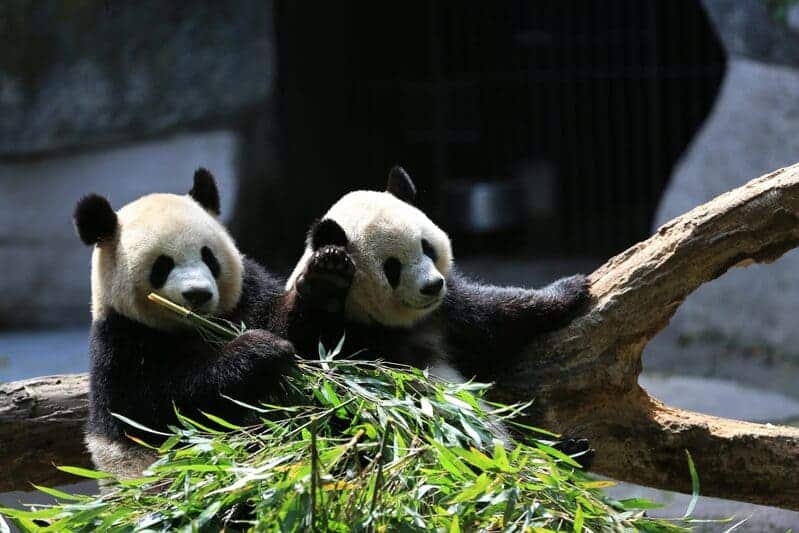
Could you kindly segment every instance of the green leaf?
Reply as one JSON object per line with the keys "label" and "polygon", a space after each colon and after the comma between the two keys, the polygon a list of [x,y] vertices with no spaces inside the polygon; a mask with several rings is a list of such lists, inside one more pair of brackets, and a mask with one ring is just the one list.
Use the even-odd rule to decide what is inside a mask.
{"label": "green leaf", "polygon": [[456,447],[451,448],[452,453],[456,454],[474,466],[482,470],[491,470],[495,468],[495,462],[485,454],[474,448],[468,450]]}
{"label": "green leaf", "polygon": [[434,412],[433,407],[429,400],[424,396],[419,397],[420,406],[422,413],[429,417],[434,417]]}
{"label": "green leaf", "polygon": [[92,496],[85,495],[71,494],[52,488],[41,486],[31,483],[34,488],[39,491],[54,497],[58,499],[72,501],[78,501],[83,502],[92,500]]}
{"label": "green leaf", "polygon": [[172,435],[159,447],[158,451],[160,454],[164,454],[170,450],[181,441],[181,437],[178,435]]}
{"label": "green leaf", "polygon": [[240,406],[253,411],[264,414],[270,412],[270,410],[255,406],[235,399],[231,397],[224,395],[220,395],[224,398]]}
{"label": "green leaf", "polygon": [[108,479],[113,477],[112,475],[107,473],[83,468],[79,467],[67,466],[55,466],[58,470],[74,475],[86,478],[93,479]]}
{"label": "green leaf", "polygon": [[430,442],[438,450],[438,458],[442,467],[446,469],[451,474],[460,480],[464,480],[464,467],[452,452],[451,452],[444,446],[438,442],[431,439]]}
{"label": "green leaf", "polygon": [[127,479],[117,480],[118,485],[125,487],[140,487],[140,486],[155,482],[158,478],[154,476],[148,476],[144,477],[135,478]]}
{"label": "green leaf", "polygon": [[216,430],[198,422],[184,415],[175,409],[176,416],[178,417],[178,420],[188,427],[186,429],[191,429],[196,428],[204,432],[214,435],[219,435],[223,433],[222,431]]}
{"label": "green leaf", "polygon": [[158,435],[165,436],[171,436],[171,434],[154,430],[130,419],[124,416],[117,413],[112,412],[111,415],[125,423],[142,431]]}
{"label": "green leaf", "polygon": [[460,533],[461,529],[459,523],[459,518],[457,514],[456,514],[454,515],[453,515],[449,530],[449,533]]}
{"label": "green leaf", "polygon": [[549,455],[562,461],[574,467],[578,468],[582,468],[578,462],[577,462],[571,457],[561,451],[554,448],[541,442],[536,442],[536,447],[544,451]]}
{"label": "green leaf", "polygon": [[685,451],[688,463],[689,471],[691,477],[692,487],[692,497],[684,515],[683,519],[690,517],[693,512],[698,501],[700,488],[699,479],[694,463],[690,453],[687,449]]}
{"label": "green leaf", "polygon": [[163,473],[168,472],[222,472],[230,470],[230,466],[224,465],[218,465],[198,463],[196,464],[162,464],[153,466],[150,470],[153,472],[159,472]]}
{"label": "green leaf", "polygon": [[196,528],[198,530],[202,529],[202,527],[216,515],[220,509],[222,505],[221,501],[217,500],[211,504],[201,512],[199,516],[192,522],[192,529]]}
{"label": "green leaf", "polygon": [[236,425],[227,421],[222,418],[212,414],[202,411],[200,411],[205,417],[219,425],[228,429],[233,430],[240,430],[241,426]]}
{"label": "green leaf", "polygon": [[346,335],[347,334],[343,334],[338,343],[332,352],[329,354],[328,358],[332,360],[333,359],[340,354],[342,349],[345,343]]}
{"label": "green leaf", "polygon": [[573,525],[573,529],[574,533],[581,533],[583,529],[584,517],[582,508],[578,502],[576,509]]}
{"label": "green leaf", "polygon": [[444,393],[443,398],[449,403],[465,411],[469,412],[473,411],[472,406],[460,399],[450,394]]}
{"label": "green leaf", "polygon": [[159,449],[155,446],[149,444],[143,440],[135,436],[125,433],[125,435],[128,439],[132,441],[138,445],[152,450],[157,450]]}
{"label": "green leaf", "polygon": [[490,485],[491,481],[483,472],[470,486],[465,487],[460,494],[456,495],[449,503],[456,503],[465,502],[477,499],[486,489]]}
{"label": "green leaf", "polygon": [[466,420],[461,414],[460,419],[461,425],[465,431],[469,436],[472,440],[473,444],[479,448],[482,447],[482,440],[479,434]]}
{"label": "green leaf", "polygon": [[505,472],[509,472],[512,471],[505,448],[505,443],[498,439],[494,441],[494,449],[493,454],[494,458],[494,462],[498,468]]}
{"label": "green leaf", "polygon": [[644,498],[628,498],[630,499],[619,500],[618,504],[621,504],[623,508],[633,510],[641,510],[656,509],[665,507],[665,505],[654,502]]}
{"label": "green leaf", "polygon": [[0,508],[0,513],[4,514],[14,519],[25,519],[29,520],[50,519],[62,513],[63,511],[57,507],[45,507],[45,508],[33,510],[25,510],[5,508]]}

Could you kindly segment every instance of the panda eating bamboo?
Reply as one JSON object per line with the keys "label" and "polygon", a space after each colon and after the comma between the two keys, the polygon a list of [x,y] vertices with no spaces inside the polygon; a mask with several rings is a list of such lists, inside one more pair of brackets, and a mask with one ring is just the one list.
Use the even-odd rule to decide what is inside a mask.
{"label": "panda eating bamboo", "polygon": [[[121,479],[139,476],[156,458],[155,454],[131,441],[129,436],[152,443],[159,438],[114,416],[118,414],[161,433],[177,423],[175,408],[192,417],[206,411],[236,424],[247,420],[251,413],[225,397],[252,403],[283,400],[281,379],[294,362],[294,354],[310,349],[305,340],[318,338],[303,325],[315,323],[312,311],[305,312],[301,299],[291,298],[283,291],[283,281],[240,253],[224,226],[219,221],[219,193],[212,175],[204,169],[197,170],[189,195],[148,194],[114,211],[106,198],[92,194],[81,199],[75,208],[74,221],[78,235],[85,244],[92,245],[92,325],[89,342],[90,372],[89,417],[86,428],[86,443],[96,467]],[[189,325],[147,299],[152,292],[202,314],[214,315],[249,327],[241,336],[221,346],[207,342]],[[285,336],[290,332],[300,341],[296,347]]]}

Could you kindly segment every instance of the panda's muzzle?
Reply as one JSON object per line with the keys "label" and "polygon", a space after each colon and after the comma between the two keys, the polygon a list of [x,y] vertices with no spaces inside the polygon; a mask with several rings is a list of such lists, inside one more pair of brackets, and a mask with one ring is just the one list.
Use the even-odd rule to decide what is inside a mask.
{"label": "panda's muzzle", "polygon": [[187,290],[182,292],[183,298],[189,303],[192,308],[197,308],[201,307],[212,299],[213,295],[212,292],[205,289],[194,288],[194,289]]}

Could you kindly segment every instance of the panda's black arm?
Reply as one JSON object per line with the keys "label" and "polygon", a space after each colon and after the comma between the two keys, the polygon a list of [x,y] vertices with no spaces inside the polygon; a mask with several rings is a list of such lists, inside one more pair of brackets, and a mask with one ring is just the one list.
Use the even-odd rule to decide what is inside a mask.
{"label": "panda's black arm", "polygon": [[588,297],[588,284],[585,276],[579,274],[560,279],[541,289],[530,289],[514,287],[501,287],[474,282],[457,272],[452,272],[447,281],[448,291],[443,307],[448,319],[482,330],[497,331],[497,328],[516,326],[539,333],[559,328],[568,323]]}
{"label": "panda's black arm", "polygon": [[290,343],[263,330],[251,330],[220,348],[207,343],[195,335],[174,335],[156,331],[118,315],[94,324],[90,340],[91,371],[89,432],[123,440],[125,433],[152,440],[153,435],[141,432],[111,415],[117,413],[154,429],[163,430],[176,423],[174,407],[195,417],[199,410],[214,414],[234,423],[240,423],[250,414],[227,399],[223,395],[254,404],[262,400],[277,401],[282,395],[280,379],[292,363],[294,350]]}
{"label": "panda's black arm", "polygon": [[456,271],[447,278],[448,292],[441,310],[449,338],[465,350],[470,348],[479,353],[473,356],[484,358],[486,350],[490,350],[492,354],[515,353],[536,336],[563,326],[574,317],[588,297],[588,285],[585,276],[577,275],[561,279],[541,289],[530,289],[511,287],[500,287],[473,282]]}
{"label": "panda's black arm", "polygon": [[293,364],[294,347],[291,343],[267,331],[259,329],[252,329],[224,345],[216,356],[205,360],[194,368],[186,367],[176,388],[180,397],[176,402],[204,410],[217,409],[209,411],[222,417],[236,409],[233,403],[222,397],[226,396],[249,403],[256,403],[260,401],[270,401],[277,402],[282,396],[282,380]]}

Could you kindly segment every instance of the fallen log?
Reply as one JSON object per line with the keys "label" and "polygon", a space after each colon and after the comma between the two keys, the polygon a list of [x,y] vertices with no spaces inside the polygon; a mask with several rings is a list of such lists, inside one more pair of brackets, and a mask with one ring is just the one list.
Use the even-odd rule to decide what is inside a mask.
{"label": "fallen log", "polygon": [[[701,477],[703,494],[799,510],[799,428],[740,422],[672,408],[650,397],[637,383],[644,346],[665,326],[683,300],[701,284],[719,277],[731,267],[773,261],[799,244],[799,164],[758,178],[665,224],[651,237],[613,258],[590,276],[592,300],[584,313],[565,328],[544,337],[529,347],[516,363],[497,376],[496,398],[506,401],[525,401],[534,397],[534,422],[548,429],[589,438],[597,451],[593,470],[618,479],[671,490],[691,491],[684,449],[691,452]],[[66,480],[51,464],[88,465],[82,442],[81,424],[86,415],[86,376],[56,376],[0,385],[0,471],[7,473],[0,480],[0,491],[26,488],[28,481],[51,484]]]}
{"label": "fallen log", "polygon": [[0,384],[0,488],[0,492],[15,490],[32,490],[31,483],[52,485],[64,482],[76,482],[75,477],[57,470],[54,465],[91,466],[83,441],[83,427],[88,414],[88,377],[84,374],[39,377],[27,380]]}

